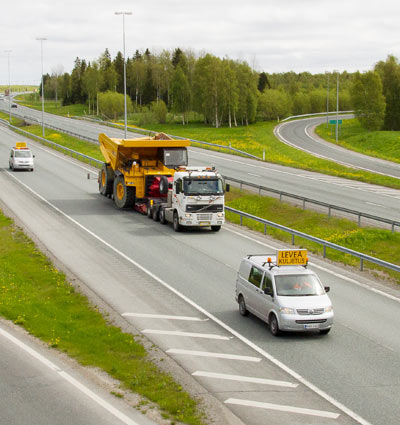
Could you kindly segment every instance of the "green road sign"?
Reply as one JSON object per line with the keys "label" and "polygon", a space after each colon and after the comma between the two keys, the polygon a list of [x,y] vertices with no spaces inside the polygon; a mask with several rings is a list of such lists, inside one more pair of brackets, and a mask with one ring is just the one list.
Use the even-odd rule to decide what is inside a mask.
{"label": "green road sign", "polygon": [[338,124],[342,124],[342,120],[329,120],[329,123],[332,124],[336,124],[336,121],[338,121]]}

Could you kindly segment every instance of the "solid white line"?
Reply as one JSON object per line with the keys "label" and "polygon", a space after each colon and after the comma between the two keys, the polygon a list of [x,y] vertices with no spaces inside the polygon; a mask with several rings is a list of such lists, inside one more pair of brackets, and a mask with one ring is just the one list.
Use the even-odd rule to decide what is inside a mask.
{"label": "solid white line", "polygon": [[[341,279],[345,280],[365,289],[378,294],[385,297],[397,302],[400,302],[400,298],[380,290],[359,282],[356,280],[331,270],[312,262],[308,262],[309,265]],[[253,242],[266,247],[270,249],[277,250],[278,248],[268,244],[262,242],[233,230],[229,229],[225,226],[224,230],[235,234],[245,239],[251,240]]]}
{"label": "solid white line", "polygon": [[231,354],[218,353],[212,352],[198,351],[178,349],[170,349],[166,351],[167,353],[176,354],[196,356],[203,357],[218,358],[234,360],[253,362],[260,362],[261,358],[254,357],[250,356],[243,356]]}
{"label": "solid white line", "polygon": [[122,316],[127,317],[140,317],[144,318],[165,319],[171,320],[192,321],[206,321],[210,320],[208,318],[204,319],[199,318],[197,317],[183,316],[163,315],[157,314],[135,313],[130,313],[126,312],[128,313],[122,313]]}
{"label": "solid white line", "polygon": [[289,382],[259,378],[251,377],[236,375],[217,373],[202,371],[197,371],[191,374],[194,376],[198,376],[210,378],[243,382],[249,383],[253,383],[267,385],[284,387],[293,388],[297,388],[299,384],[294,384]]}
{"label": "solid white line", "polygon": [[333,419],[337,419],[340,415],[336,413],[329,412],[303,408],[299,408],[291,406],[282,405],[246,400],[230,398],[225,401],[226,404],[232,404],[244,406],[261,408],[266,409],[275,410],[292,413],[315,416]]}
{"label": "solid white line", "polygon": [[256,177],[262,177],[259,175],[251,173],[247,173],[248,175]]}
{"label": "solid white line", "polygon": [[0,328],[0,334],[5,337],[49,368],[58,373],[58,375],[73,385],[83,393],[88,396],[101,406],[123,422],[128,425],[139,425],[114,407],[71,376],[67,373],[63,371],[57,366],[52,362],[36,351],[18,339],[13,336],[2,328]]}
{"label": "solid white line", "polygon": [[385,208],[383,205],[378,204],[371,202],[366,201],[366,205],[367,204],[380,207]]}
{"label": "solid white line", "polygon": [[95,393],[75,379],[72,376],[65,372],[62,371],[58,373],[63,378],[82,392],[112,414],[119,419],[124,423],[128,425],[138,425],[138,423],[132,420],[127,416],[114,407],[109,403],[97,395]]}
{"label": "solid white line", "polygon": [[[11,172],[6,171],[7,174],[53,209],[100,242],[155,280],[192,306],[200,312],[209,318],[250,347],[277,366],[299,381],[317,394],[337,407],[362,425],[371,425],[365,420],[354,412],[304,378],[299,374],[291,369],[267,352],[216,317],[190,299],[141,265],[85,227],[68,215],[62,211],[28,186],[19,180]],[[260,358],[255,361],[260,361]]]}
{"label": "solid white line", "polygon": [[229,337],[212,334],[194,333],[190,332],[174,331],[159,330],[151,329],[145,329],[141,331],[141,332],[145,334],[156,334],[161,335],[180,336],[209,339],[222,340],[229,340],[233,338],[234,337]]}
{"label": "solid white line", "polygon": [[60,371],[61,369],[52,362],[36,351],[6,331],[4,329],[0,328],[0,334],[4,336],[4,337],[8,339],[16,345],[35,358],[51,369],[55,371]]}

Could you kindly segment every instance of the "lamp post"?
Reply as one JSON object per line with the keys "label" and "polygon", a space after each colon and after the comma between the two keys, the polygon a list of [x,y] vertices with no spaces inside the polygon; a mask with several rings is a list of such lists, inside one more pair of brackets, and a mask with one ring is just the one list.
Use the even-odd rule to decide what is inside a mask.
{"label": "lamp post", "polygon": [[330,74],[327,70],[325,73],[327,76],[327,114],[326,123],[328,129],[329,121],[329,76]]}
{"label": "lamp post", "polygon": [[47,40],[48,39],[43,37],[39,37],[35,39],[38,40],[41,42],[41,68],[42,72],[41,73],[42,99],[42,135],[43,139],[45,137],[44,122],[44,90],[43,71],[43,41]]}
{"label": "lamp post", "polygon": [[126,140],[127,136],[127,111],[126,90],[126,70],[125,49],[125,15],[132,15],[132,12],[115,12],[115,15],[122,15],[123,17],[123,50],[124,70],[124,137]]}
{"label": "lamp post", "polygon": [[338,141],[338,119],[339,101],[339,71],[336,71],[337,75],[337,91],[336,108],[336,144]]}
{"label": "lamp post", "polygon": [[10,75],[10,52],[11,54],[12,50],[6,50],[3,52],[7,53],[8,57],[8,82],[9,88],[8,92],[9,102],[9,121],[11,125],[11,92]]}

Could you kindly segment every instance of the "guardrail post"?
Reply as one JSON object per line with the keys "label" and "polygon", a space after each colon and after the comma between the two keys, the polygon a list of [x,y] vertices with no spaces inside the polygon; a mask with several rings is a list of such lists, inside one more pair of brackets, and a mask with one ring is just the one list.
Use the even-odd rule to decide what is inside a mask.
{"label": "guardrail post", "polygon": [[263,161],[265,161],[265,150],[263,150]]}
{"label": "guardrail post", "polygon": [[243,217],[244,216],[240,215],[240,224],[242,227],[243,223]]}
{"label": "guardrail post", "polygon": [[392,222],[392,233],[394,233],[394,222]]}
{"label": "guardrail post", "polygon": [[360,228],[361,224],[361,215],[359,212],[358,217],[358,225]]}
{"label": "guardrail post", "polygon": [[296,244],[295,243],[295,236],[296,235],[292,234],[292,245]]}
{"label": "guardrail post", "polygon": [[303,199],[303,210],[305,210],[305,204],[306,202],[304,198]]}
{"label": "guardrail post", "polygon": [[328,209],[328,216],[330,219],[331,215],[331,206],[329,206]]}
{"label": "guardrail post", "polygon": [[242,191],[242,182],[240,182],[240,191]]}
{"label": "guardrail post", "polygon": [[323,258],[326,258],[326,245],[323,245]]}
{"label": "guardrail post", "polygon": [[264,235],[268,234],[267,233],[267,226],[268,225],[264,224]]}
{"label": "guardrail post", "polygon": [[261,196],[261,186],[259,186],[259,196]]}
{"label": "guardrail post", "polygon": [[360,271],[363,271],[363,260],[361,257],[360,262]]}
{"label": "guardrail post", "polygon": [[280,202],[282,202],[282,193],[280,193]]}

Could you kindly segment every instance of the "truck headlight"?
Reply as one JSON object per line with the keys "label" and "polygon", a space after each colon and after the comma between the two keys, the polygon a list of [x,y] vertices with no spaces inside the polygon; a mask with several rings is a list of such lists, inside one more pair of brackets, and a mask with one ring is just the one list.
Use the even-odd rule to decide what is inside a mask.
{"label": "truck headlight", "polygon": [[296,313],[295,309],[291,308],[281,307],[280,309],[280,313],[285,314],[296,314]]}
{"label": "truck headlight", "polygon": [[187,214],[186,212],[185,217],[188,218],[192,217],[192,214],[188,213]]}
{"label": "truck headlight", "polygon": [[224,213],[220,212],[221,213],[217,213],[217,217],[224,217]]}

